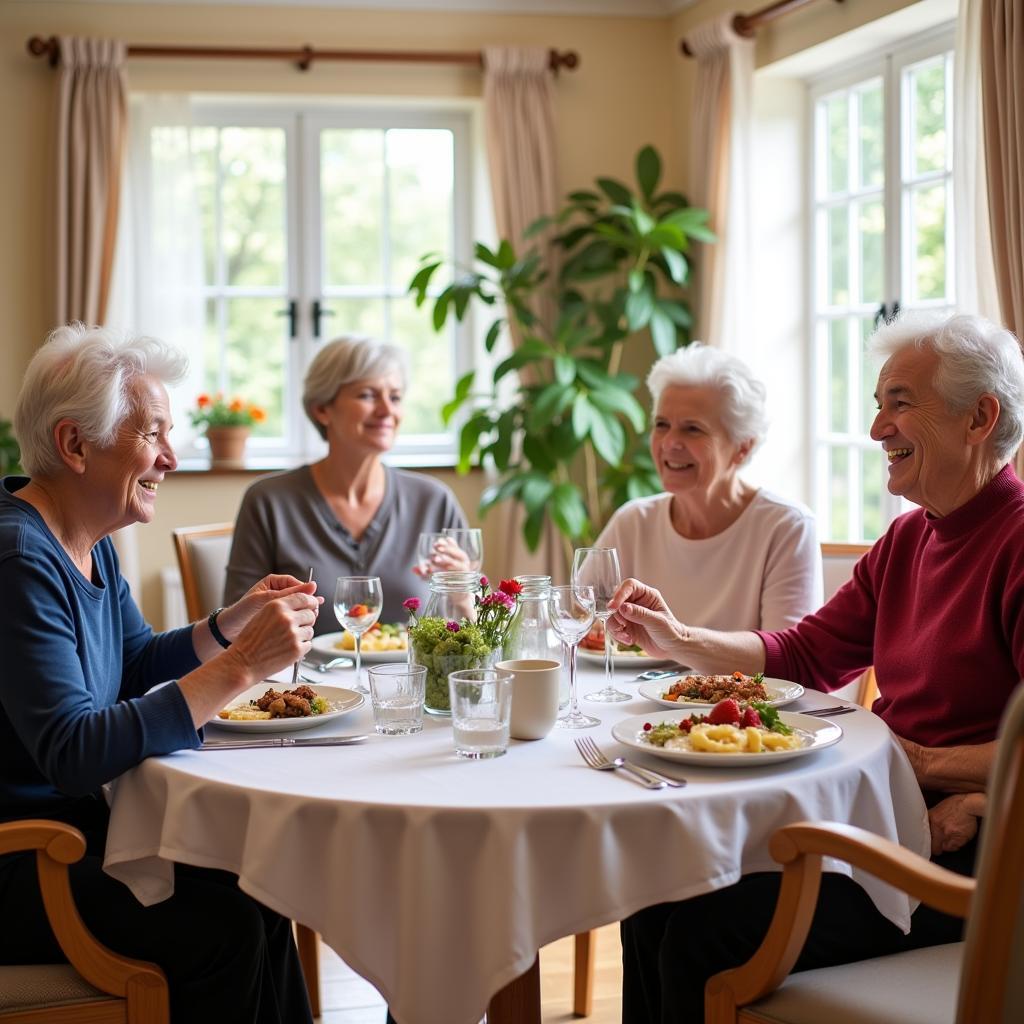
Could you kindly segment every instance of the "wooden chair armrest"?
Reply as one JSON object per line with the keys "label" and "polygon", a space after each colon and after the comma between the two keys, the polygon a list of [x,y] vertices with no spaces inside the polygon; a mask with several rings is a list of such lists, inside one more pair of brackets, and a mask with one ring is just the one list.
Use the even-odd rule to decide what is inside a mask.
{"label": "wooden chair armrest", "polygon": [[162,971],[152,964],[120,956],[107,948],[94,937],[80,917],[74,902],[68,874],[68,865],[81,859],[87,847],[81,831],[62,823],[37,818],[0,824],[0,854],[35,850],[40,888],[47,917],[63,953],[78,973],[98,990],[127,999],[131,988],[133,998],[141,998],[145,1003],[161,1002],[166,1006],[166,981]]}
{"label": "wooden chair armrest", "polygon": [[816,905],[824,856],[841,859],[945,912],[966,918],[975,886],[974,880],[944,869],[890,841],[859,828],[841,823],[796,823],[779,829],[773,836],[769,847],[773,858],[784,865],[780,893],[773,918],[761,946],[745,964],[713,976],[706,985],[705,1024],[735,1024],[737,1007],[758,1000],[778,987],[792,969],[805,943]]}

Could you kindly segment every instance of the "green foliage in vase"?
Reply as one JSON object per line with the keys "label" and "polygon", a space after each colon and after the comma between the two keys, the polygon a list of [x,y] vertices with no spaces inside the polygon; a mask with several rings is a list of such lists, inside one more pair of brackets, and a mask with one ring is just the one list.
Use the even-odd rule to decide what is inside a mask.
{"label": "green foliage in vase", "polygon": [[[477,242],[474,263],[439,292],[431,285],[445,263],[435,254],[424,256],[410,286],[418,306],[431,301],[433,326],[440,332],[451,317],[461,321],[475,303],[496,311],[484,343],[491,353],[511,323],[518,339],[512,354],[496,367],[489,387],[471,372],[462,377],[442,412],[446,424],[461,415],[458,470],[465,474],[474,463],[492,463],[500,479],[482,495],[480,514],[501,501],[514,500],[524,505],[524,540],[535,551],[549,516],[559,531],[568,554],[575,545],[590,543],[613,510],[627,500],[661,491],[660,483],[646,444],[647,415],[636,395],[639,379],[620,370],[623,347],[641,336],[650,337],[656,355],[669,354],[690,340],[691,313],[680,292],[689,279],[691,240],[714,241],[706,211],[691,206],[680,192],[658,191],[662,163],[655,149],[646,146],[637,154],[635,190],[612,178],[597,178],[594,189],[569,193],[561,212],[532,224],[519,250],[507,238],[494,250]],[[517,370],[519,383],[509,395],[498,383]],[[545,264],[545,251],[558,253],[558,273]],[[553,235],[553,245],[546,250],[537,239]]]}
{"label": "green foliage in vase", "polygon": [[0,419],[0,476],[22,474],[24,471],[20,464],[20,448],[16,439],[13,434],[11,421],[4,419]]}

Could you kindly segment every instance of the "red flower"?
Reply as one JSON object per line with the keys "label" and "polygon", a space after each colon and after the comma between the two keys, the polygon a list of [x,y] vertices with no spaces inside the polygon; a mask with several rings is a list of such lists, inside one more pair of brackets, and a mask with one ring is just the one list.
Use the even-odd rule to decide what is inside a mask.
{"label": "red flower", "polygon": [[411,597],[403,601],[402,605],[408,612],[413,613],[417,612],[419,610],[421,603],[419,598]]}
{"label": "red flower", "polygon": [[521,584],[514,579],[505,579],[500,582],[499,589],[500,591],[513,597],[517,596],[521,593],[523,588]]}

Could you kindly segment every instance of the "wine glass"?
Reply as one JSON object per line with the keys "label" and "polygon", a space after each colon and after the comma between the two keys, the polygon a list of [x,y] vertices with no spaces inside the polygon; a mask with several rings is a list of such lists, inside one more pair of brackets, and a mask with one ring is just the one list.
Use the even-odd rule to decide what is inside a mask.
{"label": "wine glass", "polygon": [[605,686],[601,690],[588,694],[586,699],[605,703],[628,701],[631,696],[613,686],[613,640],[607,628],[607,621],[611,614],[607,604],[622,582],[617,549],[611,548],[588,547],[575,549],[572,570],[572,581],[574,585],[588,585],[592,587],[595,595],[595,618],[604,626]]}
{"label": "wine glass", "polygon": [[369,692],[361,681],[361,637],[380,617],[382,606],[382,591],[380,577],[338,577],[334,599],[334,610],[339,623],[355,637],[355,691],[365,694]]}
{"label": "wine glass", "polygon": [[419,536],[417,549],[418,567],[424,577],[429,578],[434,570],[433,560],[435,555],[437,543],[447,536],[441,532],[422,532]]}
{"label": "wine glass", "polygon": [[592,586],[565,586],[551,587],[547,607],[549,619],[554,630],[568,650],[570,693],[570,705],[567,714],[558,720],[557,727],[583,730],[600,724],[600,719],[582,713],[579,707],[576,682],[576,665],[577,645],[593,625],[595,613],[595,598]]}
{"label": "wine glass", "polygon": [[478,528],[444,528],[443,532],[444,536],[450,538],[462,551],[468,557],[470,570],[478,572],[482,568],[483,552],[482,530]]}

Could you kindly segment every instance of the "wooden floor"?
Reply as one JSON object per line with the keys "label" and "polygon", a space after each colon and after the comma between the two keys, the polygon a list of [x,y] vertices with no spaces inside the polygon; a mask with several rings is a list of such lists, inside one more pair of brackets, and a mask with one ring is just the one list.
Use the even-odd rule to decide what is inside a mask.
{"label": "wooden floor", "polygon": [[[327,947],[322,946],[322,1016],[318,1019],[324,1024],[383,1024],[385,1017],[385,1003],[374,987],[358,976]],[[572,1014],[572,985],[573,939],[567,937],[541,950],[542,1021],[549,1024],[581,1020]],[[587,1020],[588,1024],[619,1024],[621,1017],[621,963],[618,924],[599,929],[595,969],[594,1012]]]}

